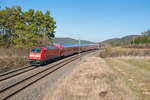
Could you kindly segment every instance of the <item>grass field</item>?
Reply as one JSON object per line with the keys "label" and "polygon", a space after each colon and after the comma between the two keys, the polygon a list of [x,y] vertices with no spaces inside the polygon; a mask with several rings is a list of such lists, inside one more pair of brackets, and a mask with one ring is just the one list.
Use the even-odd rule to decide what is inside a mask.
{"label": "grass field", "polygon": [[119,57],[121,58],[117,57],[119,58],[105,58],[106,63],[107,63],[112,70],[117,73],[117,77],[118,75],[122,81],[127,85],[138,98],[140,100],[150,100],[150,58],[138,57]]}
{"label": "grass field", "polygon": [[[113,71],[102,58],[98,57],[89,57],[80,63],[80,65],[75,68],[70,74],[58,81],[55,85],[49,92],[45,97],[44,100],[138,100],[138,97],[131,90],[120,78],[117,74],[116,71]],[[139,99],[139,100],[143,100],[141,99]]]}

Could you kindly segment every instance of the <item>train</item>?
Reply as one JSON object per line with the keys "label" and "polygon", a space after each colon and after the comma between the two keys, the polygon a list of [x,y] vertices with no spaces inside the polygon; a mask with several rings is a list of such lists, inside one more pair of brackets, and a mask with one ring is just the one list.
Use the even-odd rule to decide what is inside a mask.
{"label": "train", "polygon": [[79,44],[81,45],[75,44],[53,44],[55,45],[47,46],[35,46],[31,48],[30,47],[29,54],[29,59],[28,61],[30,65],[43,65],[47,63],[47,61],[58,58],[67,56],[77,53],[91,50],[96,49],[98,49],[98,45],[96,44]]}

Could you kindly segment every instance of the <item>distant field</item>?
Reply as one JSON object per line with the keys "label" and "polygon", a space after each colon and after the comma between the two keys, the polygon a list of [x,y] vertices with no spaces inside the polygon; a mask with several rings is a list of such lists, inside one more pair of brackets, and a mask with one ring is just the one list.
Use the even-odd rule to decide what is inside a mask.
{"label": "distant field", "polygon": [[106,58],[104,59],[111,69],[113,69],[113,71],[117,73],[117,74],[124,83],[131,89],[133,93],[139,97],[139,100],[150,100],[150,58],[143,57],[139,58],[141,57],[119,57],[121,58],[117,57],[119,58]]}

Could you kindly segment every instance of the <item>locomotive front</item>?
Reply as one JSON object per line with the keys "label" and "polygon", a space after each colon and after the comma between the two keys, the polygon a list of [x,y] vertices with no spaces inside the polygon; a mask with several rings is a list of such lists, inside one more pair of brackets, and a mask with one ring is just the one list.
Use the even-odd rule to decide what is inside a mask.
{"label": "locomotive front", "polygon": [[29,56],[29,63],[32,65],[41,65],[42,64],[42,60],[43,56],[42,58],[43,52],[43,48],[41,47],[34,47],[30,49]]}

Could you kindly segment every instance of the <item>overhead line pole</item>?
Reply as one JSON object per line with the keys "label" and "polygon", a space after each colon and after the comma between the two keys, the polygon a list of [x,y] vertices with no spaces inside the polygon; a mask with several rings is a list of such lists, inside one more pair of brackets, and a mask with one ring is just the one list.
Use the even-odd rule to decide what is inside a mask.
{"label": "overhead line pole", "polygon": [[80,44],[81,44],[80,38],[80,34],[78,34],[78,39],[79,51],[78,50],[79,54],[80,62],[81,60],[81,54],[80,53],[81,49],[80,46],[81,48]]}

